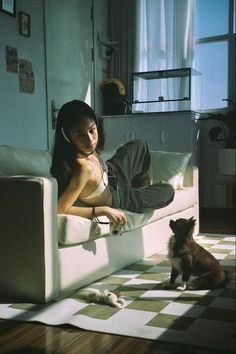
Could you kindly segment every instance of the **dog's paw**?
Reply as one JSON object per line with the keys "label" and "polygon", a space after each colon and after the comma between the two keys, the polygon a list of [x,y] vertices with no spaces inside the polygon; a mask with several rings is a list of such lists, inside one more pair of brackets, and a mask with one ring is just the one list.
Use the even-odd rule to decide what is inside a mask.
{"label": "dog's paw", "polygon": [[180,285],[182,286],[178,286],[177,289],[177,290],[182,291],[186,290],[187,289],[187,285],[188,284],[184,283],[182,284]]}

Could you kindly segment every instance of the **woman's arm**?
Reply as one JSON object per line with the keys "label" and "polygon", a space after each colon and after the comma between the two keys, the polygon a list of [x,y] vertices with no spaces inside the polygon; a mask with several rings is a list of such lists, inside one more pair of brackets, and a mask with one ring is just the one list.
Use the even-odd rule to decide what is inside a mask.
{"label": "woman's arm", "polygon": [[125,214],[122,210],[115,209],[108,206],[96,206],[95,209],[92,207],[83,207],[71,206],[68,210],[67,214],[68,214],[85,217],[86,218],[93,219],[94,216],[98,217],[102,216],[106,216],[109,220],[111,224],[113,227],[117,227],[121,225],[126,225],[127,221]]}
{"label": "woman's arm", "polygon": [[102,216],[106,216],[109,220],[112,226],[115,227],[119,227],[120,225],[124,225],[127,223],[127,219],[124,212],[121,210],[115,209],[108,206],[96,206],[95,209],[92,207],[84,207],[72,206],[67,209],[67,212],[60,211],[59,206],[58,209],[58,213],[62,213],[74,215],[84,217],[89,219],[93,219],[94,216],[98,217]]}
{"label": "woman's arm", "polygon": [[[75,172],[70,181],[68,185],[64,191],[60,196],[58,200],[58,213],[61,214],[61,213],[66,214],[71,214],[71,208],[74,208],[73,205],[78,198],[81,192],[85,186],[89,178],[89,170],[85,168],[81,167],[80,171]],[[87,210],[87,214],[85,215],[81,215],[79,216],[89,217],[89,213],[88,215],[89,210]],[[82,209],[84,208],[80,208],[78,209]]]}

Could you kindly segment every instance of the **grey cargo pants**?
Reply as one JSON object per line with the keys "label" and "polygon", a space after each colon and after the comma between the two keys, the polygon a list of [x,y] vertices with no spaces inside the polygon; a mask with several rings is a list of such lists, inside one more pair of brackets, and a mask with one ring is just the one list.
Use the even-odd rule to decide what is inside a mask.
{"label": "grey cargo pants", "polygon": [[[109,169],[108,170],[108,175],[115,174],[116,180],[115,182],[109,177],[109,184],[113,198],[113,202],[112,207],[114,208],[128,210],[133,212],[142,213],[149,209],[158,209],[166,206],[171,203],[174,197],[175,190],[169,183],[161,181],[158,183],[153,184],[147,187],[134,188],[131,183],[137,180],[148,171],[151,161],[149,150],[146,142],[142,140],[132,140],[116,150],[115,154],[108,162]],[[110,161],[114,167],[114,171],[109,164]]]}

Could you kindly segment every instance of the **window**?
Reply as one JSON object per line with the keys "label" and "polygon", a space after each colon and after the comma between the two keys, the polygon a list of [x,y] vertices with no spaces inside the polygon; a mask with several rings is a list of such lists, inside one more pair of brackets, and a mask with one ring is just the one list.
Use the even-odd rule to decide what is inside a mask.
{"label": "window", "polygon": [[[166,0],[136,0],[136,29],[135,72],[145,72],[170,69],[192,68],[194,51],[193,48],[193,39],[195,0],[180,1]],[[148,84],[146,79],[137,81],[137,99],[139,100],[147,94],[150,99],[150,94],[158,99],[159,103],[147,103],[135,105],[135,110],[148,112],[155,111],[178,110],[186,109],[186,105],[187,101],[174,101],[166,99],[172,96],[175,91],[174,97],[184,97],[187,95],[183,92],[182,88],[185,83],[183,78],[179,81],[170,79],[166,80],[156,80],[155,87],[158,82],[159,93],[153,91],[154,86]]]}
{"label": "window", "polygon": [[202,110],[228,108],[232,109],[231,105],[235,98],[235,53],[236,49],[235,44],[235,0],[196,0],[195,15],[195,36],[196,34],[194,67],[202,73]]}

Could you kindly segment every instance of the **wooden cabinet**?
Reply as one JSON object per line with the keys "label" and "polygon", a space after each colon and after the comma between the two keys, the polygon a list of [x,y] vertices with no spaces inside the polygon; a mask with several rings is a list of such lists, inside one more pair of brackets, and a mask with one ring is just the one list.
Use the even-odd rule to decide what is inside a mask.
{"label": "wooden cabinet", "polygon": [[122,116],[102,116],[106,139],[105,148],[109,149],[117,147],[132,139],[142,139],[147,140],[150,150],[158,150],[180,152],[193,152],[192,163],[197,163],[197,141],[198,131],[196,127],[197,113],[190,111],[185,111],[181,112],[168,112],[135,114]]}
{"label": "wooden cabinet", "polygon": [[143,117],[140,115],[135,116],[135,115],[131,117],[132,137],[134,139],[142,139],[147,141],[150,149],[153,150],[160,150],[161,148],[161,120],[154,116],[149,116],[144,114]]}
{"label": "wooden cabinet", "polygon": [[118,147],[123,144],[130,140],[132,140],[132,125],[131,127],[132,120],[127,116],[106,116],[104,117],[103,118],[103,124],[105,136],[105,148],[108,149],[112,149]]}

